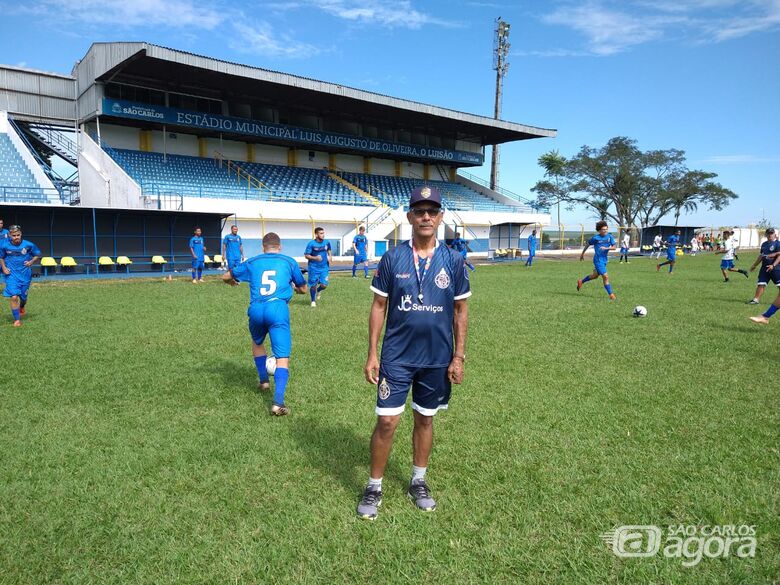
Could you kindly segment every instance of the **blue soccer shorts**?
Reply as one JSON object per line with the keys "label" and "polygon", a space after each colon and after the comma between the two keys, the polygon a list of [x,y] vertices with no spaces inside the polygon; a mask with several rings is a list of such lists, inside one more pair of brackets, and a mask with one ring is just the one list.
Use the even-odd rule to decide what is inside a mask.
{"label": "blue soccer shorts", "polygon": [[264,343],[266,336],[269,336],[273,353],[276,358],[289,358],[292,344],[288,304],[283,300],[278,299],[262,303],[252,303],[248,309],[249,325],[250,334],[254,343],[259,345]]}
{"label": "blue soccer shorts", "polygon": [[780,267],[776,268],[771,271],[767,271],[765,266],[762,265],[758,273],[757,285],[761,285],[765,286],[771,282],[780,287]]}
{"label": "blue soccer shorts", "polygon": [[8,297],[19,296],[21,300],[26,300],[31,282],[29,279],[22,279],[16,278],[13,274],[6,277],[6,286],[2,293],[4,297]]}
{"label": "blue soccer shorts", "polygon": [[354,264],[356,265],[358,264],[367,262],[367,256],[365,255],[355,255],[354,260]]}
{"label": "blue soccer shorts", "polygon": [[598,273],[596,274],[604,276],[603,275],[607,274],[607,262],[608,261],[605,260],[601,261],[594,261],[594,270]]}
{"label": "blue soccer shorts", "polygon": [[204,261],[202,260],[192,259],[191,266],[193,270],[198,269],[204,269]]}
{"label": "blue soccer shorts", "polygon": [[307,280],[309,288],[318,284],[322,284],[324,286],[328,286],[329,282],[329,270],[318,270],[310,268],[307,274],[308,280]]}
{"label": "blue soccer shorts", "polygon": [[676,251],[672,251],[671,253],[669,252],[667,252],[667,261],[674,262],[676,261]]}
{"label": "blue soccer shorts", "polygon": [[404,410],[409,390],[412,389],[412,408],[425,416],[433,416],[440,410],[447,409],[451,393],[451,383],[448,376],[448,367],[427,368],[411,366],[387,365],[380,363],[379,380],[377,391],[376,414],[380,416],[392,416],[401,414]]}
{"label": "blue soccer shorts", "polygon": [[227,267],[230,271],[231,270],[235,267],[241,262],[240,258],[230,258],[228,257],[226,261],[227,263]]}
{"label": "blue soccer shorts", "polygon": [[724,270],[730,269],[734,268],[734,261],[732,260],[722,260],[720,264],[720,268]]}

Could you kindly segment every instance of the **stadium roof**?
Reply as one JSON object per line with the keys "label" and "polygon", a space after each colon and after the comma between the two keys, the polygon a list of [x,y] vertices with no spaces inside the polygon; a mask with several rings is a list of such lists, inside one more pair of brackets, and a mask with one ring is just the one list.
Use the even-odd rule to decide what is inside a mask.
{"label": "stadium roof", "polygon": [[163,80],[181,89],[193,91],[200,88],[229,89],[231,93],[249,96],[274,96],[272,100],[305,110],[326,112],[405,127],[479,142],[486,145],[536,138],[556,136],[557,131],[467,113],[336,84],[261,68],[234,63],[142,42],[127,43],[93,43],[84,59],[74,69],[74,75],[85,60],[90,60],[90,81],[81,76],[78,83],[82,92],[91,81],[108,81],[119,75],[140,79]]}

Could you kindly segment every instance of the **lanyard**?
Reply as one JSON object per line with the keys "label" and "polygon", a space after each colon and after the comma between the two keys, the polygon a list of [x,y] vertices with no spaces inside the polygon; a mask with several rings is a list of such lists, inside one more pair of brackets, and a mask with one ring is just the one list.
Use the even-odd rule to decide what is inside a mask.
{"label": "lanyard", "polygon": [[415,269],[418,285],[418,298],[421,303],[424,299],[423,288],[423,283],[432,260],[435,251],[429,254],[423,264],[422,257],[417,252],[413,245],[413,252]]}

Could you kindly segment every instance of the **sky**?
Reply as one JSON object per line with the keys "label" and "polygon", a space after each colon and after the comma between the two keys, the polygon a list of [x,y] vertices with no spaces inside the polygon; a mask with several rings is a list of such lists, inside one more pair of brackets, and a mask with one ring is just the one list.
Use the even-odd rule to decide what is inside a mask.
{"label": "sky", "polygon": [[[495,86],[492,49],[496,17],[511,23],[509,69],[504,84],[502,119],[558,131],[557,137],[522,141],[501,147],[500,185],[524,197],[532,198],[531,187],[543,176],[537,157],[552,150],[571,157],[584,145],[599,147],[615,136],[633,137],[641,150],[674,148],[686,151],[688,167],[718,173],[717,181],[740,196],[721,213],[702,208],[680,219],[680,225],[746,225],[766,218],[780,225],[780,0],[594,0],[586,2],[501,0],[290,0],[286,2],[167,0],[43,0],[36,2],[0,1],[0,63],[67,73],[96,41],[145,41],[230,61],[323,80],[480,115],[492,116]],[[593,215],[585,209],[562,210],[563,224],[592,223]],[[485,179],[489,177],[489,149],[484,167],[467,170]]]}

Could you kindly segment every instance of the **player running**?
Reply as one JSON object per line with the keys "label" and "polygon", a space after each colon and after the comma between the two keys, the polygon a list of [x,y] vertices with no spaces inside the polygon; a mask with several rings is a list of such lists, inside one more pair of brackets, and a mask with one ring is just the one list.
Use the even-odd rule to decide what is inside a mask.
{"label": "player running", "polygon": [[778,287],[778,295],[771,306],[760,316],[750,317],[751,321],[761,324],[768,324],[770,319],[780,308],[780,251],[768,255],[764,260],[764,270]]}
{"label": "player running", "polygon": [[472,271],[476,270],[472,264],[468,262],[467,258],[468,248],[468,243],[465,239],[461,238],[459,232],[455,232],[455,238],[451,242],[450,247],[454,250],[460,253],[463,258],[465,265]]}
{"label": "player running", "polygon": [[577,291],[579,292],[584,284],[595,279],[600,275],[603,280],[604,287],[609,296],[610,300],[615,300],[616,296],[613,292],[607,272],[608,252],[616,249],[616,243],[614,237],[608,233],[608,226],[607,222],[602,220],[596,223],[596,227],[598,234],[593,236],[584,247],[580,257],[580,261],[584,261],[584,254],[591,245],[594,249],[594,257],[593,259],[594,269],[592,273],[577,281]]}
{"label": "player running", "polygon": [[624,258],[626,264],[629,263],[628,256],[630,245],[630,235],[626,232],[623,237],[621,241],[620,254],[619,263],[623,262]]}
{"label": "player running", "polygon": [[762,243],[759,254],[755,261],[751,267],[749,272],[753,272],[760,264],[757,286],[753,299],[747,304],[759,304],[761,298],[765,290],[767,285],[770,281],[779,286],[780,286],[780,274],[775,274],[772,268],[773,260],[780,251],[780,242],[775,228],[769,228],[764,232],[767,240]]}
{"label": "player running", "polygon": [[267,355],[264,345],[266,336],[270,336],[271,347],[276,358],[275,383],[271,414],[277,416],[289,415],[290,409],[285,404],[285,393],[289,375],[289,361],[292,345],[288,302],[292,299],[293,289],[302,295],[306,290],[306,282],[297,263],[291,257],[281,254],[281,242],[277,233],[269,232],[262,239],[263,253],[237,265],[223,274],[223,282],[236,287],[240,281],[249,283],[250,293],[250,304],[248,309],[249,329],[252,340],[252,352],[259,378],[259,388],[263,391],[271,389],[266,367]]}
{"label": "player running", "polygon": [[670,236],[669,237],[666,242],[667,248],[666,255],[667,253],[667,259],[665,262],[657,264],[657,271],[660,271],[661,267],[668,265],[669,267],[668,271],[671,275],[676,262],[677,246],[680,243],[681,231],[677,230],[675,234]]}
{"label": "player running", "polygon": [[368,239],[365,235],[365,226],[360,226],[358,235],[354,236],[352,245],[354,253],[354,258],[352,270],[352,278],[356,278],[356,270],[359,264],[363,263],[364,271],[364,278],[369,279],[369,273],[368,260],[367,253]]}
{"label": "player running", "polygon": [[228,270],[233,268],[245,259],[242,240],[240,235],[238,235],[238,227],[234,224],[231,228],[231,233],[225,236],[222,243],[222,255]]}
{"label": "player running", "polygon": [[194,235],[189,242],[189,247],[192,258],[191,268],[192,266],[192,280],[193,284],[199,283],[203,282],[202,274],[204,267],[205,253],[206,249],[202,235],[202,231],[200,227],[196,227],[194,231]]}
{"label": "player running", "polygon": [[724,240],[722,249],[716,252],[718,254],[722,254],[724,255],[721,261],[720,268],[724,278],[724,282],[729,282],[728,272],[737,272],[748,278],[748,271],[743,269],[736,269],[734,265],[735,258],[737,247],[737,241],[733,236],[734,232],[730,230],[725,230],[723,233]]}
{"label": "player running", "polygon": [[526,267],[531,267],[536,254],[537,240],[536,234],[536,230],[533,230],[531,235],[527,238],[527,248],[529,256],[525,264]]}
{"label": "player running", "polygon": [[332,259],[332,247],[330,241],[325,239],[325,230],[321,227],[316,227],[314,232],[315,238],[308,243],[305,250],[305,257],[308,261],[308,283],[311,299],[311,307],[316,307],[316,301],[320,299],[321,291],[327,288],[329,281],[329,266]]}
{"label": "player running", "polygon": [[654,238],[652,246],[652,252],[651,257],[654,253],[656,259],[660,259],[661,248],[662,246],[662,237],[659,233]]}
{"label": "player running", "polygon": [[11,225],[9,231],[9,237],[0,241],[0,269],[6,277],[6,285],[2,295],[10,299],[10,307],[14,322],[13,327],[21,327],[21,316],[25,315],[28,292],[32,277],[31,266],[41,257],[41,250],[33,243],[22,239],[22,229],[17,225]]}

